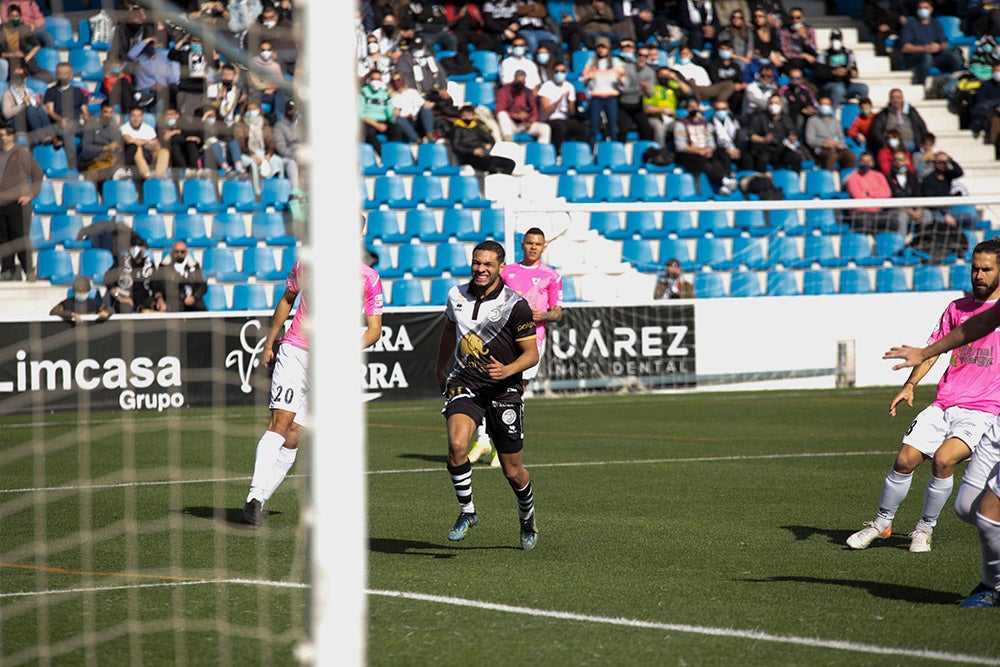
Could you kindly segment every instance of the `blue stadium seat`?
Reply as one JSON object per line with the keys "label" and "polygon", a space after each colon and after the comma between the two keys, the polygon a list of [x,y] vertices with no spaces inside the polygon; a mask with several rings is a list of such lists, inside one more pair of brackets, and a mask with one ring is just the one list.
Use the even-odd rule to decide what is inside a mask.
{"label": "blue stadium seat", "polygon": [[823,268],[835,268],[846,267],[849,263],[845,260],[840,258],[833,244],[833,240],[830,236],[823,234],[818,235],[814,234],[805,237],[803,253],[803,260],[808,262],[810,267],[813,263],[817,263]]}
{"label": "blue stadium seat", "polygon": [[287,275],[293,268],[298,258],[298,250],[297,246],[287,246],[280,249],[281,262],[280,265],[283,272]]}
{"label": "blue stadium seat", "polygon": [[242,271],[249,277],[255,277],[261,281],[272,281],[285,279],[287,272],[279,267],[275,255],[274,249],[266,246],[257,246],[244,249],[242,255]]}
{"label": "blue stadium seat", "polygon": [[[395,271],[400,273],[399,278],[409,272],[413,277],[435,277],[441,274],[433,265],[428,246],[422,243],[414,244],[398,245]],[[389,277],[394,277],[390,272]]]}
{"label": "blue stadium seat", "polygon": [[208,247],[202,253],[202,267],[206,278],[214,278],[221,282],[245,282],[247,276],[237,267],[236,255],[234,249],[226,246]]}
{"label": "blue stadium seat", "polygon": [[484,106],[493,112],[495,108],[495,84],[487,81],[479,81],[474,80],[465,82],[465,99],[466,103],[476,106]]}
{"label": "blue stadium seat", "polygon": [[587,63],[594,55],[594,51],[586,48],[582,48],[571,53],[570,67],[570,71],[578,77],[581,75]]}
{"label": "blue stadium seat", "polygon": [[51,144],[38,144],[32,147],[32,153],[46,176],[50,178],[70,178],[78,176],[79,172],[75,169],[70,169],[67,160],[66,151],[61,149],[55,149]]}
{"label": "blue stadium seat", "polygon": [[618,173],[606,173],[602,172],[593,176],[593,201],[603,203],[619,203],[632,201],[625,190],[625,185],[623,176]]}
{"label": "blue stadium seat", "polygon": [[382,166],[376,153],[373,146],[365,141],[358,144],[359,154],[359,164],[361,168],[361,172],[363,176],[372,176],[383,175],[387,172],[387,168]]}
{"label": "blue stadium seat", "polygon": [[173,226],[173,236],[174,240],[184,240],[191,247],[208,247],[215,244],[215,241],[209,237],[207,229],[207,224],[203,215],[199,213],[193,213],[189,214],[180,214],[174,217]]}
{"label": "blue stadium seat", "polygon": [[87,248],[82,251],[80,255],[80,274],[89,277],[94,284],[102,284],[105,273],[114,265],[114,256],[112,252],[105,248]]}
{"label": "blue stadium seat", "polygon": [[622,248],[622,261],[630,263],[635,269],[641,272],[658,272],[662,266],[656,261],[653,246],[651,241],[647,239],[638,239],[628,238],[623,241]]}
{"label": "blue stadium seat", "polygon": [[454,202],[446,195],[443,177],[430,174],[420,173],[411,177],[411,193],[410,198],[412,206],[423,205],[429,208],[450,208]]}
{"label": "blue stadium seat", "polygon": [[447,297],[448,293],[453,286],[460,284],[462,281],[458,278],[450,276],[447,277],[444,276],[430,279],[430,292],[428,302],[429,305],[445,305],[447,301]]}
{"label": "blue stadium seat", "polygon": [[562,276],[561,286],[562,284],[562,292],[561,299],[562,303],[570,303],[579,301],[577,293],[575,280],[574,280],[573,276]]}
{"label": "blue stadium seat", "polygon": [[920,258],[913,253],[909,252],[905,236],[898,232],[883,231],[876,234],[873,255],[888,261],[895,265],[902,266],[912,266],[920,263]]}
{"label": "blue stadium seat", "polygon": [[736,264],[730,259],[725,240],[721,238],[710,236],[701,236],[696,239],[695,244],[695,262],[701,266],[709,266],[713,269],[718,270],[730,270],[736,268]]}
{"label": "blue stadium seat", "polygon": [[658,177],[656,174],[643,171],[630,174],[629,181],[629,198],[634,201],[649,202],[664,202],[668,200],[660,190]]}
{"label": "blue stadium seat", "polygon": [[281,213],[270,211],[261,211],[251,215],[251,236],[258,241],[262,241],[268,246],[287,246],[296,244],[296,237],[287,231],[285,218]]}
{"label": "blue stadium seat", "polygon": [[455,240],[463,242],[479,242],[487,238],[477,230],[475,218],[471,209],[446,208],[442,216],[442,231],[446,238],[454,237]]}
{"label": "blue stadium seat", "polygon": [[365,242],[370,244],[377,239],[384,243],[404,243],[410,240],[410,235],[403,231],[398,215],[395,211],[388,209],[378,209],[369,212],[366,225]]}
{"label": "blue stadium seat", "polygon": [[491,206],[490,200],[484,197],[479,177],[473,174],[459,174],[449,177],[448,198],[452,204],[458,204],[467,208],[486,208]]}
{"label": "blue stadium seat", "polygon": [[449,176],[460,173],[461,166],[453,163],[448,148],[445,144],[434,142],[418,144],[417,151],[416,164],[425,171],[437,176]]}
{"label": "blue stadium seat", "polygon": [[869,274],[868,269],[858,267],[842,268],[839,274],[839,293],[844,294],[868,294],[872,293],[871,279]]}
{"label": "blue stadium seat", "polygon": [[224,211],[225,207],[220,200],[218,190],[214,181],[207,179],[188,179],[182,182],[181,188],[182,194],[181,201],[189,209],[193,209],[200,213],[212,214]]}
{"label": "blue stadium seat", "polygon": [[565,198],[568,203],[590,203],[594,201],[593,197],[590,194],[586,177],[582,174],[569,172],[558,175],[557,189],[556,193],[558,197]]}
{"label": "blue stadium seat", "polygon": [[252,207],[256,205],[256,196],[253,190],[253,184],[248,180],[235,179],[222,181],[221,190],[221,201],[227,212],[231,207],[234,211],[243,208]]}
{"label": "blue stadium seat", "polygon": [[239,213],[219,213],[212,217],[211,236],[216,242],[220,242],[232,247],[247,247],[256,245],[256,239],[247,233],[246,223],[243,215]]}
{"label": "blue stadium seat", "polygon": [[71,285],[76,275],[73,264],[73,257],[69,251],[61,249],[45,249],[38,252],[36,263],[37,274],[40,279],[47,280],[56,285]]}
{"label": "blue stadium seat", "polygon": [[918,292],[935,291],[943,291],[947,289],[941,267],[931,264],[926,264],[914,267],[913,272],[913,290]]}
{"label": "blue stadium seat", "polygon": [[483,81],[493,83],[497,81],[499,74],[499,64],[500,58],[497,52],[487,49],[473,49],[469,54],[469,59],[474,67],[479,71],[479,76]]}
{"label": "blue stadium seat", "polygon": [[730,252],[731,260],[734,267],[743,266],[751,270],[760,270],[772,267],[764,252],[763,242],[760,238],[740,235],[734,238]]}
{"label": "blue stadium seat", "polygon": [[873,255],[872,243],[869,234],[857,232],[848,232],[840,236],[840,249],[839,254],[841,258],[862,267],[879,266],[883,265],[883,259]]}
{"label": "blue stadium seat", "polygon": [[90,48],[79,47],[73,48],[68,51],[67,61],[73,69],[74,75],[79,77],[86,82],[101,81],[104,75],[101,58],[99,52]]}
{"label": "blue stadium seat", "polygon": [[756,271],[733,271],[730,277],[730,296],[735,297],[755,297],[763,295],[759,277]]}
{"label": "blue stadium seat", "polygon": [[409,144],[401,141],[386,141],[382,143],[381,156],[382,163],[389,171],[399,175],[411,175],[422,172],[422,169],[417,166],[414,154]]}
{"label": "blue stadium seat", "polygon": [[598,232],[606,238],[613,239],[623,239],[631,235],[627,235],[622,224],[621,214],[617,211],[591,211],[589,215],[589,228]]}
{"label": "blue stadium seat", "polygon": [[393,247],[403,247],[401,246],[392,246],[380,244],[369,246],[368,250],[376,256],[377,260],[373,267],[383,280],[390,278],[402,277],[405,271],[397,267],[394,261],[391,249]]}
{"label": "blue stadium seat", "polygon": [[45,249],[51,249],[56,246],[47,240],[40,216],[35,215],[31,218],[29,231],[29,235],[31,246],[34,251]]}
{"label": "blue stadium seat", "polygon": [[92,180],[69,180],[64,182],[61,196],[63,205],[67,211],[88,215],[106,215],[109,207],[100,203],[96,186]]}
{"label": "blue stadium seat", "polygon": [[956,263],[948,267],[948,281],[949,289],[967,292],[971,290],[971,265],[964,263]]}
{"label": "blue stadium seat", "polygon": [[221,285],[212,283],[208,285],[207,290],[203,298],[205,304],[208,311],[215,312],[221,312],[229,310],[225,288]]}
{"label": "blue stadium seat", "polygon": [[698,213],[698,224],[697,229],[702,233],[709,233],[719,237],[734,237],[740,234],[742,230],[730,224],[727,211],[719,209],[720,210],[700,210]]}
{"label": "blue stadium seat", "polygon": [[720,298],[726,296],[725,285],[721,274],[713,272],[698,272],[693,274],[693,286],[696,298]]}
{"label": "blue stadium seat", "polygon": [[671,171],[666,174],[664,193],[665,197],[670,201],[692,202],[693,201],[707,201],[710,197],[705,193],[699,193],[694,176],[690,173],[685,171]]}
{"label": "blue stadium seat", "polygon": [[702,231],[695,226],[691,212],[686,210],[671,210],[663,212],[661,219],[662,224],[660,228],[659,235],[664,236],[675,234],[681,238],[696,238],[702,235]]}
{"label": "blue stadium seat", "polygon": [[291,180],[281,177],[275,177],[262,180],[261,186],[261,206],[266,210],[285,211],[291,196]]}
{"label": "blue stadium seat", "polygon": [[[630,159],[631,169],[634,172],[643,169],[649,170],[649,166],[644,163],[642,157],[646,150],[651,147],[661,147],[660,144],[652,140],[644,140],[640,139],[631,142],[630,151],[631,155]],[[651,171],[656,171],[653,168]]]}
{"label": "blue stadium seat", "polygon": [[[67,50],[81,47],[82,45],[77,39],[74,33],[72,22],[68,18],[55,14],[50,14],[45,16],[44,25],[44,29],[52,35],[55,49]],[[86,22],[86,19],[82,19],[81,22]]]}
{"label": "blue stadium seat", "polygon": [[161,249],[170,247],[173,242],[167,230],[165,218],[160,213],[147,213],[145,214],[138,214],[133,217],[132,224],[134,231],[142,237],[151,249]]}
{"label": "blue stadium seat", "polygon": [[793,200],[804,199],[808,198],[803,191],[801,183],[800,172],[789,169],[775,169],[771,173],[775,186],[781,188],[785,195],[786,199]]}
{"label": "blue stadium seat", "polygon": [[[415,203],[408,196],[405,182],[400,176],[391,174],[374,177],[373,200],[376,206],[385,205],[395,209],[405,209],[415,207]],[[226,181],[223,187],[223,195],[225,195],[225,185],[231,182],[244,182],[251,186],[252,194],[252,185],[245,181]]]}
{"label": "blue stadium seat", "polygon": [[698,263],[693,260],[687,240],[678,238],[666,238],[660,240],[658,260],[661,267],[666,264],[668,260],[673,258],[677,259],[683,271],[694,271],[701,268]]}
{"label": "blue stadium seat", "polygon": [[799,292],[795,275],[793,271],[779,269],[768,271],[766,277],[766,294],[769,296],[797,296]]}
{"label": "blue stadium seat", "polygon": [[841,105],[840,113],[842,128],[845,133],[850,128],[854,121],[860,113],[860,106],[858,103],[846,102]]}
{"label": "blue stadium seat", "polygon": [[767,223],[774,231],[783,231],[786,236],[794,236],[806,234],[807,229],[800,219],[798,210],[794,209],[775,209],[766,211]]}
{"label": "blue stadium seat", "polygon": [[233,286],[233,295],[232,310],[237,311],[269,310],[270,306],[267,292],[264,285],[259,283],[240,283]]}
{"label": "blue stadium seat", "polygon": [[457,277],[471,276],[470,254],[463,243],[445,241],[436,246],[435,251],[434,276],[441,275],[445,272]]}
{"label": "blue stadium seat", "polygon": [[587,142],[579,141],[564,141],[560,148],[560,164],[563,169],[573,171],[580,174],[591,173],[596,173],[601,170],[596,166],[594,155],[590,146]]}
{"label": "blue stadium seat", "polygon": [[825,208],[823,209],[806,209],[804,215],[805,221],[804,223],[808,230],[817,230],[826,235],[835,235],[849,231],[849,226],[845,223],[838,221],[837,217],[833,210]]}
{"label": "blue stadium seat", "polygon": [[49,215],[57,213],[65,213],[66,209],[57,198],[52,180],[48,179],[42,179],[39,195],[35,197],[32,203],[34,213],[38,214]]}
{"label": "blue stadium seat", "polygon": [[546,174],[559,174],[563,173],[567,170],[560,162],[554,144],[543,144],[536,142],[531,142],[525,145],[525,164],[534,167],[539,173]]}
{"label": "blue stadium seat", "polygon": [[60,62],[60,56],[57,48],[40,47],[34,57],[34,61],[43,69],[47,71],[54,76],[55,74],[56,65]]}
{"label": "blue stadium seat", "polygon": [[479,228],[485,237],[503,243],[505,232],[505,218],[504,209],[500,208],[485,208],[480,210],[479,223]]}
{"label": "blue stadium seat", "polygon": [[949,48],[953,49],[961,47],[969,47],[976,43],[976,37],[971,35],[966,35],[961,28],[961,17],[953,15],[937,15],[936,17],[941,24],[948,42]]}
{"label": "blue stadium seat", "polygon": [[60,245],[66,249],[78,249],[91,247],[91,240],[77,240],[77,236],[84,226],[84,217],[74,214],[56,214],[49,219],[49,230],[48,241],[50,246],[54,247]]}
{"label": "blue stadium seat", "polygon": [[130,179],[108,180],[102,184],[103,203],[119,214],[129,214],[146,213],[150,209],[147,204],[140,202],[138,191],[134,182]]}
{"label": "blue stadium seat", "polygon": [[816,198],[823,199],[838,199],[846,197],[847,193],[839,191],[837,185],[837,179],[835,174],[832,170],[820,169],[814,169],[805,171],[805,182],[804,193],[807,199],[812,199]]}
{"label": "blue stadium seat", "polygon": [[634,166],[628,159],[625,143],[620,141],[605,141],[597,144],[595,151],[595,164],[602,169],[609,169],[613,172],[618,173],[630,173],[636,170]]}
{"label": "blue stadium seat", "polygon": [[796,237],[787,236],[775,236],[770,238],[768,246],[768,258],[767,262],[769,266],[774,267],[779,266],[788,269],[804,268],[810,264],[803,260]]}
{"label": "blue stadium seat", "polygon": [[827,269],[809,269],[803,272],[803,295],[828,295],[837,293],[835,285],[833,273]]}
{"label": "blue stadium seat", "polygon": [[733,222],[733,227],[740,231],[744,231],[756,236],[770,235],[773,231],[768,223],[768,219],[763,210],[755,209],[750,209],[738,208],[734,211]]}
{"label": "blue stadium seat", "polygon": [[664,238],[670,235],[658,224],[658,214],[654,211],[636,211],[632,210],[625,213],[624,224],[624,230],[628,237],[640,236],[641,238],[652,239]]}
{"label": "blue stadium seat", "polygon": [[175,181],[168,178],[147,178],[143,183],[142,187],[144,203],[157,212],[162,213],[172,213],[187,212],[187,206],[180,199]]}
{"label": "blue stadium seat", "polygon": [[905,271],[902,267],[889,266],[877,268],[875,276],[875,288],[876,292],[881,293],[907,292],[911,290],[910,289]]}
{"label": "blue stadium seat", "polygon": [[423,290],[423,285],[421,280],[414,278],[401,278],[393,281],[390,292],[390,305],[395,306],[418,306],[425,305],[426,301]]}
{"label": "blue stadium seat", "polygon": [[434,243],[447,240],[448,236],[440,228],[434,211],[430,209],[418,209],[407,209],[404,214],[404,234],[410,238],[415,238],[424,243]]}

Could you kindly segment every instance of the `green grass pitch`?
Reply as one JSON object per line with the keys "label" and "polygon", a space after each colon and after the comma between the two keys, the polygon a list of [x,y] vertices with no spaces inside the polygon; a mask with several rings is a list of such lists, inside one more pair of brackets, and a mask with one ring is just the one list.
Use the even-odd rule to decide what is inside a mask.
{"label": "green grass pitch", "polygon": [[[689,665],[1000,664],[1000,638],[995,610],[961,610],[956,605],[979,580],[977,533],[946,507],[935,531],[933,552],[911,555],[906,537],[919,515],[930,465],[920,466],[896,520],[894,537],[859,553],[844,546],[845,538],[873,516],[881,484],[911,417],[933,397],[932,388],[921,388],[917,405],[891,420],[887,409],[896,389],[594,396],[527,401],[525,461],[534,481],[540,542],[531,553],[519,550],[515,498],[499,470],[477,463],[472,482],[481,523],[459,544],[445,538],[458,509],[444,466],[447,450],[439,402],[367,404],[367,665]],[[308,634],[308,534],[300,521],[310,473],[304,454],[266,508],[265,528],[253,531],[238,523],[256,443],[267,416],[258,410],[187,412],[180,418],[95,414],[87,425],[74,415],[6,418],[0,437],[0,664],[294,664],[295,648]],[[319,433],[302,446],[347,446]]]}

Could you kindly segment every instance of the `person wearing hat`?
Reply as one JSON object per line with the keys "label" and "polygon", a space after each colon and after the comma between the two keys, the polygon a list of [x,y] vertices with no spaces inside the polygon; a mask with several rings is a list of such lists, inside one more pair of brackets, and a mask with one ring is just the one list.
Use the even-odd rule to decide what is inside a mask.
{"label": "person wearing hat", "polygon": [[618,116],[618,100],[626,75],[624,65],[618,57],[611,55],[611,43],[607,37],[598,37],[595,41],[595,54],[588,61],[583,69],[580,80],[587,88],[588,96],[588,109],[590,124],[590,142],[592,147],[601,139],[603,121],[606,121],[605,138],[617,142],[619,137]]}
{"label": "person wearing hat", "polygon": [[75,278],[69,296],[58,303],[50,310],[50,315],[59,317],[76,325],[83,321],[83,315],[97,315],[96,320],[105,321],[113,314],[99,290],[92,290],[91,282],[88,277],[81,275]]}
{"label": "person wearing hat", "polygon": [[469,164],[478,172],[511,174],[517,165],[512,159],[489,153],[494,144],[492,133],[476,118],[475,108],[469,103],[460,108],[460,117],[453,125],[450,135],[450,146],[458,164]]}
{"label": "person wearing hat", "polygon": [[814,80],[820,85],[822,94],[830,97],[834,110],[839,109],[845,99],[853,98],[864,99],[869,95],[869,85],[856,80],[858,76],[857,62],[854,53],[844,45],[842,31],[834,28],[830,35],[830,46],[819,53],[814,71]]}
{"label": "person wearing hat", "polygon": [[683,278],[680,263],[677,258],[670,258],[666,263],[664,273],[657,279],[653,296],[655,300],[686,298],[695,298],[694,286]]}

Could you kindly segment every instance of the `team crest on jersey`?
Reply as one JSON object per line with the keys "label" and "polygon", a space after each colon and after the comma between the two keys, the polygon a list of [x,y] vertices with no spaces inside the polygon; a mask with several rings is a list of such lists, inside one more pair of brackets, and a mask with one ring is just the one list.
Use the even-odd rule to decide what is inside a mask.
{"label": "team crest on jersey", "polygon": [[517,418],[517,412],[513,409],[505,409],[501,415],[501,420],[504,424],[509,425],[513,424]]}
{"label": "team crest on jersey", "polygon": [[488,317],[489,321],[495,322],[499,321],[503,316],[501,309],[495,308],[489,312]]}

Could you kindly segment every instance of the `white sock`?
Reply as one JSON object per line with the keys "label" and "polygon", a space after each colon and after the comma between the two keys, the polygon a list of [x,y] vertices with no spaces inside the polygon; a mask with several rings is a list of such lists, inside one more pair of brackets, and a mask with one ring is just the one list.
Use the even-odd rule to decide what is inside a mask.
{"label": "white sock", "polygon": [[277,458],[268,478],[263,491],[263,501],[267,501],[285,478],[295,461],[298,449],[292,449],[282,446],[278,451]]}
{"label": "white sock", "polygon": [[264,491],[273,468],[278,458],[279,451],[285,442],[285,436],[272,431],[265,431],[258,442],[253,475],[248,496],[247,502],[253,499],[265,500]]}
{"label": "white sock", "polygon": [[979,532],[981,545],[983,574],[982,583],[996,590],[1000,590],[1000,523],[987,518],[976,512],[976,525]]}
{"label": "white sock", "polygon": [[938,478],[932,475],[926,487],[922,515],[917,527],[932,531],[952,491],[954,482],[953,475],[946,478]]}
{"label": "white sock", "polygon": [[912,474],[902,474],[891,468],[885,478],[879,502],[879,508],[875,520],[876,527],[883,531],[890,526],[899,507],[909,491],[912,480]]}
{"label": "white sock", "polygon": [[485,423],[485,419],[479,423],[477,431],[477,442],[489,442],[489,437]]}

